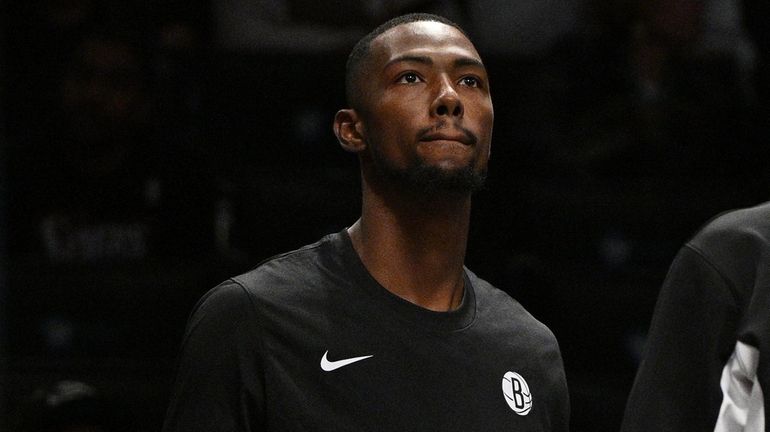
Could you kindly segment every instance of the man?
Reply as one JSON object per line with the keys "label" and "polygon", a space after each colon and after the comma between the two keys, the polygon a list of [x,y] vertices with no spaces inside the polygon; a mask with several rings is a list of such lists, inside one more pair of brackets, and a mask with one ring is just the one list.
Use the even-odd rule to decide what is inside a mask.
{"label": "man", "polygon": [[762,394],[770,387],[770,372],[767,361],[770,330],[770,202],[755,207],[729,212],[711,221],[680,250],[663,285],[655,310],[645,353],[627,404],[622,431],[766,431],[765,416],[767,401]]}
{"label": "man", "polygon": [[456,25],[436,15],[403,15],[379,27],[357,44],[348,59],[346,83],[350,108],[337,112],[333,128],[343,148],[359,155],[364,203],[360,219],[347,229],[298,250],[269,259],[254,270],[223,283],[201,299],[188,324],[174,395],[167,416],[164,431],[340,431],[344,430],[421,431],[566,431],[568,426],[568,397],[560,352],[553,334],[508,296],[463,268],[472,191],[481,185],[489,156],[493,116],[487,73],[473,45]]}

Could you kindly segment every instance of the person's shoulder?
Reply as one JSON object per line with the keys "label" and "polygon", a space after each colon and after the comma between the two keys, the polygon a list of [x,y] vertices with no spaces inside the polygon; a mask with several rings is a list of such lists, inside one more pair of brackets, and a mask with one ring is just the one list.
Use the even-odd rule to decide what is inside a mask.
{"label": "person's shoulder", "polygon": [[528,320],[534,320],[534,317],[516,300],[504,291],[496,287],[470,270],[465,269],[473,286],[477,303],[481,306],[486,306],[493,307],[495,311],[498,309],[510,312],[512,317]]}
{"label": "person's shoulder", "polygon": [[683,253],[695,254],[697,260],[714,269],[733,286],[742,290],[751,288],[754,284],[754,278],[759,267],[766,266],[770,260],[770,202],[751,207],[733,210],[718,215],[703,226],[683,248]]}
{"label": "person's shoulder", "polygon": [[197,339],[204,340],[215,339],[223,337],[222,335],[231,335],[246,322],[251,321],[254,311],[252,302],[242,286],[233,280],[229,279],[212,288],[202,295],[194,307],[188,321],[185,334],[185,340],[190,339],[194,333]]}
{"label": "person's shoulder", "polygon": [[689,246],[707,255],[718,255],[721,250],[732,255],[754,254],[760,252],[770,244],[770,201],[756,206],[728,211],[718,215],[706,223],[688,243]]}
{"label": "person's shoulder", "polygon": [[323,274],[337,263],[338,255],[336,251],[341,241],[339,233],[325,236],[314,243],[306,245],[297,249],[273,256],[262,261],[249,271],[231,278],[232,282],[242,287],[251,296],[262,296],[272,293],[288,293],[293,289],[316,284],[319,280],[318,275]]}
{"label": "person's shoulder", "polygon": [[744,229],[748,230],[759,231],[766,236],[770,233],[770,201],[750,207],[730,210],[718,215],[709,221],[704,228],[704,230],[737,230]]}
{"label": "person's shoulder", "polygon": [[549,342],[556,343],[556,339],[550,328],[531,314],[528,310],[509,294],[495,286],[466,269],[474,288],[478,311],[482,319],[494,321],[508,328],[514,328],[528,337],[537,339],[539,343]]}

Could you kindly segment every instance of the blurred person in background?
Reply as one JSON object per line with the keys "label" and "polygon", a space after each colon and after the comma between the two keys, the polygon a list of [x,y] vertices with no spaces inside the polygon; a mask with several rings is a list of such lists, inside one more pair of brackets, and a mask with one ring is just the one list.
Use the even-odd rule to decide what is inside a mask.
{"label": "blurred person in background", "polygon": [[[555,90],[539,86],[547,100],[554,91],[561,91],[563,105],[554,104],[550,112],[559,121],[540,149],[544,163],[536,170],[546,173],[553,169],[563,174],[556,179],[537,174],[532,186],[532,202],[550,214],[552,205],[569,215],[570,226],[558,227],[552,234],[569,233],[563,238],[575,241],[583,248],[617,241],[626,243],[627,257],[604,256],[599,248],[583,251],[606,264],[631,260],[668,260],[684,239],[677,233],[690,232],[717,211],[757,201],[763,187],[751,173],[766,160],[767,153],[752,146],[750,117],[752,105],[741,58],[736,53],[707,43],[707,15],[710,11],[707,0],[589,2],[601,30],[587,42],[569,42],[555,67],[570,71],[567,79],[544,78],[544,84],[559,83]],[[576,222],[582,229],[573,229]]]}
{"label": "blurred person in background", "polygon": [[[166,350],[163,329],[149,330],[165,315],[152,312],[167,302],[178,301],[194,289],[194,282],[209,270],[200,264],[181,264],[176,258],[185,257],[192,262],[211,257],[214,220],[207,178],[195,157],[199,149],[181,133],[179,125],[160,115],[153,77],[150,35],[143,33],[141,23],[127,19],[123,26],[110,21],[87,28],[70,50],[57,88],[51,117],[41,117],[37,126],[11,142],[13,159],[10,178],[9,255],[12,263],[9,278],[9,301],[14,305],[9,314],[10,344],[13,355],[48,355],[81,358],[85,356],[140,357],[144,355],[160,355]],[[143,336],[148,331],[159,337],[149,340]],[[176,290],[163,289],[173,279]]]}
{"label": "blurred person in background", "polygon": [[210,274],[217,258],[212,240],[215,227],[210,178],[201,160],[205,149],[199,131],[202,100],[200,87],[205,17],[200,19],[193,11],[203,9],[200,2],[184,2],[185,14],[175,14],[170,4],[79,0],[47,0],[38,3],[6,5],[12,13],[7,25],[7,68],[3,74],[10,82],[5,112],[12,113],[8,123],[8,253],[7,304],[6,395],[13,402],[43,373],[57,378],[78,374],[88,380],[109,368],[109,378],[102,381],[108,391],[120,387],[132,404],[143,407],[140,422],[159,423],[153,416],[163,416],[165,382],[147,378],[168,373],[182,329],[167,322],[184,322],[189,308],[205,289],[223,276]]}
{"label": "blurred person in background", "polygon": [[12,432],[131,432],[136,430],[131,418],[124,410],[119,401],[108,398],[93,386],[80,381],[72,380],[63,380],[36,390],[24,400],[20,404],[14,419]]}

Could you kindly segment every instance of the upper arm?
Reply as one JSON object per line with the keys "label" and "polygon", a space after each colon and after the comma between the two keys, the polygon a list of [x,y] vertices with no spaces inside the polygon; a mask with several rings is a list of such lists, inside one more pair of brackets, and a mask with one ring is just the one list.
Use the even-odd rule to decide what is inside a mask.
{"label": "upper arm", "polygon": [[259,329],[256,312],[249,296],[241,285],[229,280],[209,291],[197,304],[188,322],[180,355],[175,383],[164,427],[164,432],[185,431],[257,431],[262,418],[262,389],[263,381],[260,364]]}
{"label": "upper arm", "polygon": [[693,249],[685,247],[678,254],[661,289],[655,309],[642,362],[627,404],[622,431],[677,430],[712,430],[721,399],[719,380],[724,363],[735,342],[737,324],[737,309],[729,280],[711,263]]}

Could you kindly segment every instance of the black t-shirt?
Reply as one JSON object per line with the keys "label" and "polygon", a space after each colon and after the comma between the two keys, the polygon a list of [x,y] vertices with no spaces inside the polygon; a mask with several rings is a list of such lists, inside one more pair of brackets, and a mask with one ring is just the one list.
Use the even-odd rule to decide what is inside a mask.
{"label": "black t-shirt", "polygon": [[568,430],[569,402],[561,355],[553,334],[507,295],[466,270],[466,288],[461,307],[451,312],[431,312],[393,295],[372,278],[354,250],[345,229],[310,246],[272,258],[251,271],[219,285],[201,299],[188,322],[175,388],[163,431],[452,431],[564,431]]}
{"label": "black t-shirt", "polygon": [[767,403],[762,394],[770,387],[770,367],[766,361],[770,351],[770,231],[770,202],[756,207],[729,212],[718,217],[709,223],[682,248],[672,265],[659,295],[643,359],[627,404],[622,431],[765,431],[764,414]]}

